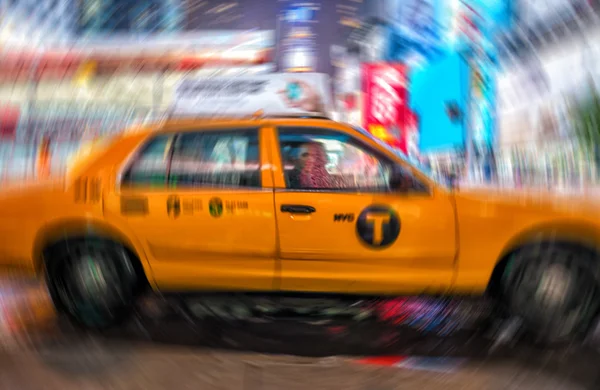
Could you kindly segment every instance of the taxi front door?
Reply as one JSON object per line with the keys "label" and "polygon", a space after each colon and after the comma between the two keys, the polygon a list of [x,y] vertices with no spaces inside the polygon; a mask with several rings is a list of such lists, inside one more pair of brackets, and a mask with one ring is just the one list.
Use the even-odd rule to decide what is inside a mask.
{"label": "taxi front door", "polygon": [[[272,177],[268,171],[264,176],[260,167],[263,161],[251,161],[240,169],[252,170],[252,184],[233,186],[214,181],[215,173],[219,168],[212,165],[214,161],[209,160],[184,162],[177,172],[173,158],[168,186],[165,175],[153,176],[155,183],[148,187],[148,178],[142,175],[141,183],[131,186],[121,186],[107,201],[107,212],[117,215],[143,243],[146,248],[155,283],[160,289],[172,291],[199,290],[271,290],[274,285],[276,242],[275,221],[273,211]],[[182,145],[190,145],[191,151],[202,148],[202,133],[198,133],[199,143],[195,144],[194,133],[181,133]],[[224,139],[235,139],[242,130],[211,132],[212,145],[223,144],[218,137],[222,133]],[[244,134],[249,136],[252,147],[259,148],[260,133],[259,129],[248,129]],[[157,156],[165,161],[160,164],[171,164],[169,154],[169,144],[165,142],[165,147],[158,147]],[[267,156],[256,151],[255,156]],[[210,176],[196,176],[204,172]],[[232,167],[221,163],[220,167]],[[207,185],[207,178],[213,180]]]}
{"label": "taxi front door", "polygon": [[[426,191],[404,192],[373,192],[347,189],[342,191],[323,189],[319,190],[291,188],[289,179],[284,172],[290,170],[284,166],[284,170],[277,170],[275,176],[275,206],[279,236],[279,248],[281,263],[281,289],[287,291],[310,291],[314,292],[412,294],[431,292],[441,292],[450,287],[453,275],[456,250],[456,232],[454,210],[449,196],[431,188]],[[277,146],[274,150],[274,161],[280,162],[284,152]],[[281,137],[283,129],[279,129],[279,144],[285,147],[287,141]],[[304,139],[310,138],[310,134],[301,134]],[[295,128],[293,132],[302,133],[302,129]]]}

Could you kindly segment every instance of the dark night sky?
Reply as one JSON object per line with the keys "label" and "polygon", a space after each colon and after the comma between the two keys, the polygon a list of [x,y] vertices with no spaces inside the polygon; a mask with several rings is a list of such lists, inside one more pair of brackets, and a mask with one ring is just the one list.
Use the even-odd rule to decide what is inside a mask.
{"label": "dark night sky", "polygon": [[[300,5],[315,5],[320,8],[316,13],[314,22],[305,24],[310,26],[315,35],[313,47],[317,59],[316,71],[332,74],[333,69],[330,58],[331,46],[335,44],[344,44],[351,28],[338,22],[344,17],[354,20],[366,15],[366,10],[382,0],[323,0],[319,1],[299,0],[169,0],[181,5],[184,31],[220,30],[274,30],[278,34],[277,39],[284,37],[291,27],[290,23],[284,21],[277,23],[278,15],[282,15],[285,11]],[[162,3],[167,0],[101,0],[107,4],[106,11],[98,14],[99,20],[103,26],[97,33],[125,32],[128,28],[127,15],[126,9],[135,8],[152,3]],[[80,7],[95,0],[77,0]],[[122,18],[124,23],[118,23]],[[82,25],[83,31],[87,28]]]}
{"label": "dark night sky", "polygon": [[335,44],[344,44],[351,28],[338,23],[343,15],[352,16],[352,9],[355,9],[355,15],[364,15],[374,2],[383,0],[324,0],[320,1],[296,0],[243,0],[237,1],[237,5],[220,14],[220,18],[205,12],[209,9],[213,9],[221,4],[234,2],[219,0],[184,0],[186,4],[186,30],[197,30],[214,29],[218,30],[247,29],[276,30],[282,37],[289,27],[285,22],[277,23],[277,17],[286,10],[300,4],[316,3],[321,8],[316,14],[316,23],[311,23],[316,39],[317,71],[331,74],[333,69],[330,59],[330,47]]}
{"label": "dark night sky", "polygon": [[[182,0],[185,2],[186,16],[186,30],[196,30],[217,29],[221,30],[244,29],[253,29],[274,30],[276,25],[277,4],[278,0],[242,0],[234,1],[212,0]],[[237,5],[219,13],[207,13],[207,11],[216,9],[218,6],[228,3],[237,3]]]}

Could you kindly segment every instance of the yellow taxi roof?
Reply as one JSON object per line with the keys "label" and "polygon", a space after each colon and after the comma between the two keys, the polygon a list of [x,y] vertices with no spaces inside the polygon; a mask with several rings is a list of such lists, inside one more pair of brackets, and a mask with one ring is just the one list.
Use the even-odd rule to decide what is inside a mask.
{"label": "yellow taxi roof", "polygon": [[310,118],[292,117],[265,117],[263,118],[218,118],[212,119],[186,118],[170,119],[140,127],[132,128],[132,132],[145,132],[194,131],[206,129],[228,127],[239,127],[262,126],[268,124],[276,125],[283,124],[287,126],[308,126],[306,125],[322,126],[328,124],[335,123],[334,121],[321,117]]}

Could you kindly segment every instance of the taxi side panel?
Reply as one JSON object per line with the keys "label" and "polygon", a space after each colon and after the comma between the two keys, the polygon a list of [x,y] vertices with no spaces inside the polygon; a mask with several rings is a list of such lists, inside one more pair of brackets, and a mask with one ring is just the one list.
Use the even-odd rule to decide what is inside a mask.
{"label": "taxi side panel", "polygon": [[[262,130],[259,134],[261,188],[253,189],[193,188],[145,190],[141,188],[121,190],[107,194],[105,212],[107,219],[129,228],[140,240],[150,263],[156,286],[160,289],[181,291],[194,290],[272,290],[274,286],[276,243],[275,220],[273,216],[272,178],[271,169],[263,169],[268,166],[268,154]],[[147,214],[136,215],[123,210],[122,202],[128,199],[141,199],[147,203]],[[169,203],[175,199],[181,203],[182,213],[176,216],[169,212]],[[236,128],[236,123],[217,127],[221,129]],[[243,127],[250,126],[246,122]]]}
{"label": "taxi side panel", "polygon": [[451,292],[480,294],[486,290],[491,280],[495,267],[504,256],[526,244],[545,241],[557,241],[579,243],[594,248],[600,240],[600,231],[594,223],[591,215],[587,218],[564,208],[554,207],[552,203],[545,201],[522,201],[516,196],[491,195],[487,198],[482,194],[473,195],[459,192],[456,196],[456,201],[460,234],[460,252],[458,261],[459,269]]}
{"label": "taxi side panel", "polygon": [[[407,294],[431,292],[439,293],[449,289],[455,271],[456,245],[455,212],[450,197],[444,193],[428,194],[373,194],[297,191],[287,190],[275,124],[271,130],[272,154],[275,194],[275,210],[277,217],[282,290],[339,293],[366,293]],[[374,205],[384,205],[395,212],[403,223],[400,234],[393,246],[379,248],[362,242],[357,231],[357,224],[362,213]],[[339,131],[347,131],[347,127],[328,121],[310,123],[306,121],[286,121],[284,125],[298,127],[308,126],[328,128]],[[283,213],[280,208],[287,204],[312,206],[316,211],[309,215]],[[342,222],[336,219],[336,215],[349,216]]]}

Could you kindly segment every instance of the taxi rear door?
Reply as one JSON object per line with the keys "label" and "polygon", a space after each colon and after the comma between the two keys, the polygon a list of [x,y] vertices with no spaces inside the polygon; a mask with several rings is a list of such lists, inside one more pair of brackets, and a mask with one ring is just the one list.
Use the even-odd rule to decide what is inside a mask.
{"label": "taxi rear door", "polygon": [[275,220],[273,210],[272,177],[270,171],[260,170],[264,159],[269,158],[263,150],[262,131],[255,125],[233,128],[223,127],[158,135],[148,141],[125,170],[116,192],[107,203],[107,211],[116,214],[143,243],[147,251],[156,286],[164,290],[271,290],[274,285],[276,242]]}
{"label": "taxi rear door", "polygon": [[[456,232],[454,211],[450,196],[422,186],[393,192],[387,188],[389,177],[385,167],[402,162],[383,155],[374,143],[368,144],[366,137],[353,136],[342,125],[333,124],[321,127],[309,126],[280,127],[273,130],[278,142],[274,142],[273,157],[275,164],[275,211],[277,216],[282,290],[343,293],[386,293],[390,294],[440,292],[448,288],[452,281],[456,251]],[[325,161],[318,162],[310,155],[320,150],[326,154]],[[303,177],[310,163],[313,177]],[[326,175],[327,179],[314,176],[319,174]]]}

